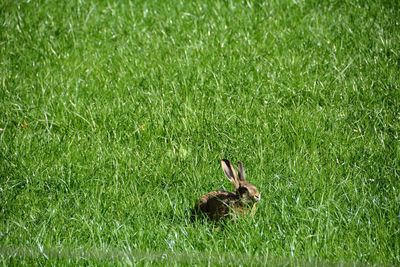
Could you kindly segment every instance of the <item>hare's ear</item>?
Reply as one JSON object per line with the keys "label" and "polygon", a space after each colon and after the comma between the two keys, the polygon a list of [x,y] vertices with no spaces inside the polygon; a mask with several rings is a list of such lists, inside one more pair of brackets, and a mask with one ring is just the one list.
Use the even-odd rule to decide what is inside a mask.
{"label": "hare's ear", "polygon": [[239,188],[239,182],[237,174],[235,170],[231,164],[229,160],[223,159],[221,161],[221,165],[224,172],[229,181],[234,185],[235,189]]}
{"label": "hare's ear", "polygon": [[244,181],[246,180],[245,172],[243,164],[240,160],[238,163],[239,179],[239,180]]}

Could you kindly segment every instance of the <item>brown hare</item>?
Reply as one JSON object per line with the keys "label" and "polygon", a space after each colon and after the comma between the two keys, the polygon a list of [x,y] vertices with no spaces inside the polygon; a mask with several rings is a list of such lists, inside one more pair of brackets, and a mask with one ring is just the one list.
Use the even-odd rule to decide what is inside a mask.
{"label": "brown hare", "polygon": [[204,214],[213,220],[217,220],[231,216],[242,215],[250,213],[253,216],[255,212],[256,204],[260,199],[260,194],[255,186],[246,181],[245,172],[243,165],[240,161],[238,164],[238,174],[228,159],[221,160],[221,165],[224,172],[229,181],[234,185],[235,192],[219,191],[212,191],[202,196],[196,203],[194,210],[196,214]]}

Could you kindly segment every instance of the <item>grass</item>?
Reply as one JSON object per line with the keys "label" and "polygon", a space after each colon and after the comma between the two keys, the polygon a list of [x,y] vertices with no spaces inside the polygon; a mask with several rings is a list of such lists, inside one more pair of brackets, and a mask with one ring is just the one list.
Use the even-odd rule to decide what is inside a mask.
{"label": "grass", "polygon": [[[262,265],[264,261],[279,265],[361,264],[396,265],[400,263],[400,186],[399,182],[400,80],[400,7],[396,1],[175,1],[171,2],[141,1],[67,1],[58,3],[49,1],[3,1],[0,5],[0,100],[0,258],[3,265],[29,265],[37,260],[43,264],[165,265],[222,265],[226,264]],[[221,157],[244,162],[249,180],[259,188],[262,198],[256,217],[218,225],[189,222],[189,213],[196,199],[205,192],[223,187],[231,189],[219,166]]]}

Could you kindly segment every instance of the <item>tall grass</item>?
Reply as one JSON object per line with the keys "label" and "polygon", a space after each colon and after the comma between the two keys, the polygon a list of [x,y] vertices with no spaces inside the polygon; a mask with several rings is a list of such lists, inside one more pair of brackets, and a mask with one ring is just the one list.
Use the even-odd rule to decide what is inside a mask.
{"label": "tall grass", "polygon": [[[304,262],[357,262],[361,264],[400,264],[399,126],[400,46],[399,4],[395,1],[171,1],[114,1],[2,1],[1,6],[0,57],[0,204],[0,257],[3,264],[29,264],[39,258],[45,263],[69,264],[72,259],[55,257],[56,251],[130,251],[135,255],[170,255],[168,262],[179,265],[183,255],[210,255],[209,260],[197,264],[223,264],[216,258],[225,254],[228,263],[237,263],[234,258],[244,259],[243,265],[259,265],[258,259],[287,259],[294,264]],[[231,187],[219,168],[219,158],[243,161],[250,181],[260,189],[263,198],[256,216],[218,225],[189,221],[189,211],[197,197],[210,190]],[[135,261],[118,257],[109,264],[165,264],[153,259]],[[47,259],[34,252],[31,257],[17,251],[53,251]],[[88,257],[87,264],[98,264],[102,259]]]}

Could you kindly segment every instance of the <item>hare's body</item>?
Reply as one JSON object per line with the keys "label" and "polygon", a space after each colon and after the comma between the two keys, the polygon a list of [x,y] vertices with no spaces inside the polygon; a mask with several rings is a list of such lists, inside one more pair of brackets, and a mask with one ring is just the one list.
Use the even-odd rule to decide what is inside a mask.
{"label": "hare's body", "polygon": [[239,198],[234,193],[223,191],[213,191],[201,197],[197,203],[195,208],[199,211],[205,214],[212,219],[216,220],[224,217],[228,215],[233,207],[239,206]]}
{"label": "hare's body", "polygon": [[255,203],[259,201],[260,195],[256,187],[247,182],[245,179],[244,169],[242,163],[239,162],[239,176],[236,172],[228,160],[222,160],[221,164],[225,174],[235,187],[236,192],[218,191],[212,191],[202,196],[197,202],[195,208],[196,213],[203,213],[211,219],[216,220],[226,217],[231,214],[245,214],[249,212],[254,213],[255,211]]}

